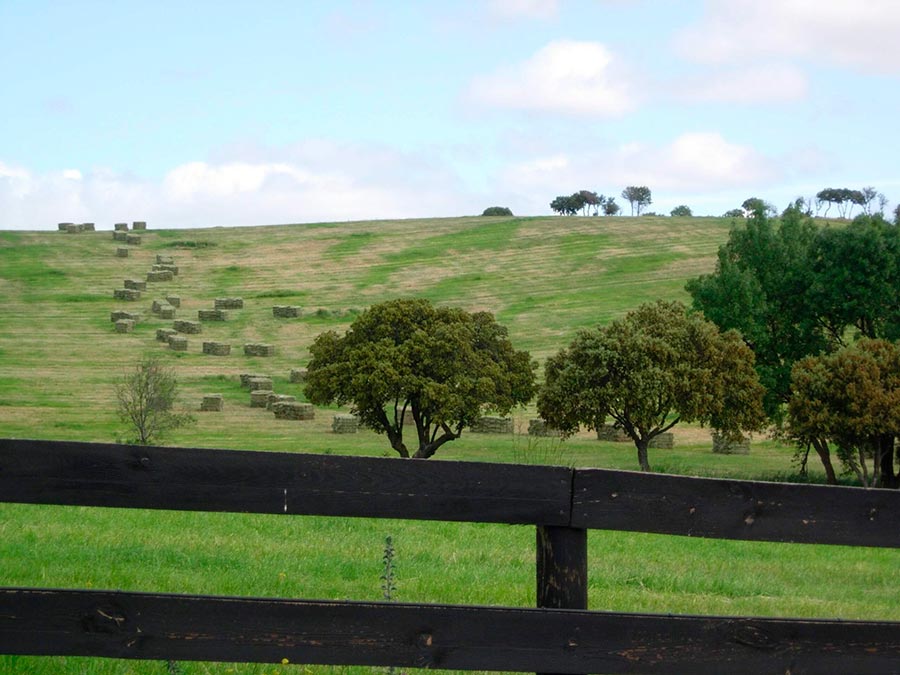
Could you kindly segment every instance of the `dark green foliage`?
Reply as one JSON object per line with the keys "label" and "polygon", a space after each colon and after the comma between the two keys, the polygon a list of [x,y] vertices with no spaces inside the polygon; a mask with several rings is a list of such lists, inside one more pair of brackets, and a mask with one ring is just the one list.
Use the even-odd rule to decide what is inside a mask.
{"label": "dark green foliage", "polygon": [[486,208],[483,212],[481,216],[513,216],[512,211],[507,207],[494,206]]}
{"label": "dark green foliage", "polygon": [[545,381],[538,398],[538,411],[548,424],[566,434],[574,433],[583,425],[597,430],[610,416],[635,442],[641,470],[650,471],[647,451],[651,440],[681,421],[707,424],[730,435],[760,428],[764,420],[762,405],[763,392],[753,368],[753,354],[736,332],[720,333],[714,325],[697,314],[689,314],[681,303],[658,302],[643,305],[605,327],[580,332],[570,346],[546,360]]}
{"label": "dark green foliage", "polygon": [[134,442],[141,445],[148,445],[159,442],[168,431],[184,426],[194,421],[190,414],[180,414],[173,411],[178,387],[174,372],[164,366],[156,356],[146,356],[131,371],[125,374],[116,389],[119,416],[136,434]]}
{"label": "dark green foliage", "polygon": [[209,241],[185,240],[177,240],[170,242],[165,242],[160,246],[164,248],[183,248],[192,249],[209,248],[218,246],[217,242]]}
{"label": "dark green foliage", "polygon": [[375,304],[357,317],[343,337],[332,331],[319,334],[310,349],[306,395],[312,403],[350,405],[366,426],[387,435],[392,448],[403,458],[411,455],[404,441],[404,418],[408,412],[415,424],[417,445],[412,457],[428,458],[444,443],[454,440],[487,409],[506,414],[516,405],[528,403],[534,392],[534,364],[527,352],[514,350],[508,338],[506,329],[495,322],[491,314],[484,312],[471,313],[455,308],[435,308],[426,299],[398,300]]}
{"label": "dark green foliage", "polygon": [[692,217],[693,215],[692,210],[686,205],[679,205],[671,210],[670,215],[673,217]]}
{"label": "dark green foliage", "polygon": [[622,193],[622,198],[629,202],[631,206],[631,215],[641,215],[644,208],[652,203],[652,196],[650,188],[646,186],[627,186]]}
{"label": "dark green foliage", "polygon": [[732,218],[744,218],[745,216],[743,209],[735,208],[736,209],[731,209],[727,211],[723,214],[723,217]]}
{"label": "dark green foliage", "polygon": [[865,208],[874,196],[870,199],[863,191],[844,188],[826,188],[817,193],[816,198],[819,203],[828,203],[824,216],[827,217],[830,209],[833,205],[837,205],[839,217],[844,218],[851,216],[853,205],[863,206]]}

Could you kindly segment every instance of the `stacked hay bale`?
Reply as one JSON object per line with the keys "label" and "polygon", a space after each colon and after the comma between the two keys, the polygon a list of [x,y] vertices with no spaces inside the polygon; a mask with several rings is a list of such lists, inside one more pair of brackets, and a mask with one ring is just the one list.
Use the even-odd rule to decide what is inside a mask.
{"label": "stacked hay bale", "polygon": [[81,223],[81,230],[87,232],[94,232],[95,230],[95,223],[89,222],[85,223]]}
{"label": "stacked hay bale", "polygon": [[116,256],[124,258],[129,256],[129,249],[125,247],[117,247],[116,252]]}
{"label": "stacked hay bale", "polygon": [[135,322],[130,319],[120,319],[115,322],[115,331],[118,333],[128,333],[133,332]]}
{"label": "stacked hay bale", "polygon": [[115,231],[111,234],[113,234],[113,241],[127,242],[128,237],[128,233],[123,231]]}
{"label": "stacked hay bale", "polygon": [[183,320],[177,320],[173,322],[173,327],[177,332],[187,334],[198,334],[202,332],[202,325],[198,322]]}
{"label": "stacked hay bale", "polygon": [[133,224],[132,229],[136,231],[144,231],[148,228],[145,221],[134,221]]}
{"label": "stacked hay bale", "polygon": [[204,394],[200,407],[200,411],[222,411],[224,407],[224,403],[222,394]]}
{"label": "stacked hay bale", "polygon": [[127,244],[132,245],[141,245],[142,239],[140,235],[131,234],[127,234],[125,240]]}
{"label": "stacked hay bale", "polygon": [[147,286],[145,281],[134,279],[124,279],[124,288],[141,291],[147,291]]}
{"label": "stacked hay bale", "polygon": [[272,410],[276,419],[295,420],[312,420],[315,416],[315,410],[313,405],[309,403],[287,402],[282,403],[277,403],[273,405]]}
{"label": "stacked hay bale", "polygon": [[204,354],[219,356],[226,356],[230,355],[231,345],[225,343],[211,342],[203,342],[202,347]]}
{"label": "stacked hay bale", "polygon": [[68,227],[72,225],[74,225],[74,223],[68,222],[61,222],[63,223],[58,223],[58,230],[61,232],[68,232]]}
{"label": "stacked hay bale", "polygon": [[187,351],[188,345],[188,341],[186,337],[182,336],[176,334],[169,337],[169,348],[174,351]]}
{"label": "stacked hay bale", "polygon": [[121,310],[117,310],[110,313],[110,321],[114,323],[121,320],[130,320],[136,323],[141,319],[140,313],[132,312]]}
{"label": "stacked hay bale", "polygon": [[274,318],[299,318],[302,314],[302,310],[300,307],[287,305],[275,305],[272,309]]}
{"label": "stacked hay bale", "polygon": [[248,343],[243,346],[245,356],[252,356],[269,357],[275,355],[275,349],[274,345],[259,343]]}
{"label": "stacked hay bale", "polygon": [[674,446],[674,434],[671,432],[665,432],[654,437],[649,443],[648,447],[656,449],[672,449]]}
{"label": "stacked hay bale", "polygon": [[342,434],[357,433],[359,425],[359,420],[357,416],[352,414],[337,414],[333,416],[332,427],[332,432],[338,434]]}
{"label": "stacked hay bale", "polygon": [[722,454],[749,454],[750,450],[750,441],[749,437],[743,437],[739,440],[732,439],[718,432],[712,432],[712,449],[713,453]]}
{"label": "stacked hay bale", "polygon": [[549,427],[543,419],[529,419],[528,432],[529,436],[546,437],[560,436],[558,430]]}
{"label": "stacked hay bale", "polygon": [[273,382],[271,378],[263,376],[250,377],[247,382],[247,388],[249,388],[251,392],[259,390],[273,391],[274,389]]}
{"label": "stacked hay bale", "polygon": [[290,403],[296,401],[296,397],[291,395],[280,394],[270,393],[266,407],[269,410],[273,410],[274,405],[280,403]]}
{"label": "stacked hay bale", "polygon": [[171,337],[177,335],[177,331],[171,328],[159,328],[156,332],[156,340],[159,341],[168,343]]}
{"label": "stacked hay bale", "polygon": [[172,271],[173,276],[177,276],[179,272],[178,266],[172,263],[158,263],[152,265],[151,270],[154,271]]}
{"label": "stacked hay bale", "polygon": [[239,376],[241,387],[249,389],[250,387],[250,380],[255,379],[263,378],[270,379],[268,375],[253,373],[241,373]]}
{"label": "stacked hay bale", "polygon": [[477,433],[498,434],[509,434],[513,433],[513,420],[507,417],[493,416],[482,416],[476,420],[472,427],[472,431]]}
{"label": "stacked hay bale", "polygon": [[625,431],[625,430],[617,426],[608,424],[605,424],[596,430],[598,440],[610,442],[625,443],[633,442],[632,440]]}
{"label": "stacked hay bale", "polygon": [[250,408],[266,408],[268,405],[269,396],[274,393],[272,390],[258,389],[250,392]]}
{"label": "stacked hay bale", "polygon": [[170,270],[152,270],[147,273],[146,280],[149,282],[155,282],[172,281],[174,278],[174,273]]}
{"label": "stacked hay bale", "polygon": [[290,369],[289,380],[292,383],[305,383],[307,379],[308,372],[307,368]]}
{"label": "stacked hay bale", "polygon": [[214,301],[214,308],[223,310],[226,309],[243,309],[243,299],[239,297],[228,297],[226,298],[216,298]]}
{"label": "stacked hay bale", "polygon": [[174,295],[166,296],[166,301],[175,308],[179,308],[181,305],[181,301],[180,296]]}
{"label": "stacked hay bale", "polygon": [[202,309],[198,311],[198,319],[201,321],[227,321],[228,315],[226,311],[219,309]]}
{"label": "stacked hay bale", "polygon": [[174,264],[174,260],[172,256],[163,255],[158,253],[156,256],[156,264]]}
{"label": "stacked hay bale", "polygon": [[114,297],[116,300],[135,301],[139,300],[141,296],[141,292],[133,289],[122,288],[122,289],[114,289]]}
{"label": "stacked hay bale", "polygon": [[115,223],[114,226],[114,231],[117,232],[127,232],[129,228],[127,223]]}
{"label": "stacked hay bale", "polygon": [[175,308],[171,305],[167,303],[160,306],[158,314],[161,319],[175,319]]}
{"label": "stacked hay bale", "polygon": [[83,226],[80,224],[69,223],[67,226],[65,231],[69,234],[74,234],[82,232]]}

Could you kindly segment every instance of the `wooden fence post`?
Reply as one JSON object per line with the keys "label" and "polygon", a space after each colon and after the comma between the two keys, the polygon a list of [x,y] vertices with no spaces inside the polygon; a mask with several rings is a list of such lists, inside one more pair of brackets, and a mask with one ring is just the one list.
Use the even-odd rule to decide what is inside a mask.
{"label": "wooden fence post", "polygon": [[[556,526],[536,526],[536,558],[537,608],[587,609],[587,529]],[[550,673],[539,673],[536,675],[554,675]]]}

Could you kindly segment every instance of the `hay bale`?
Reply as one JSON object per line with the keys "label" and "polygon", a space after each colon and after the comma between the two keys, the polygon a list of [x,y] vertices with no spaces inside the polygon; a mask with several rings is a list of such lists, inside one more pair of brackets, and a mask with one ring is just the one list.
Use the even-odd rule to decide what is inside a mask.
{"label": "hay bale", "polygon": [[287,402],[282,403],[276,403],[271,407],[276,419],[297,420],[312,420],[315,416],[315,410],[313,405],[309,403]]}
{"label": "hay bale", "polygon": [[198,322],[183,320],[175,320],[172,327],[179,333],[190,334],[198,334],[202,332],[202,325]]}
{"label": "hay bale", "polygon": [[610,442],[623,443],[629,443],[633,441],[624,430],[617,426],[608,424],[605,424],[596,430],[598,440]]}
{"label": "hay bale", "polygon": [[249,388],[249,380],[257,378],[269,378],[269,376],[264,374],[248,373],[241,373],[239,376],[242,389],[243,388]]}
{"label": "hay bale", "polygon": [[353,433],[357,433],[359,425],[359,420],[357,416],[352,414],[337,414],[333,416],[332,429],[333,433],[342,434]]}
{"label": "hay bale", "polygon": [[81,226],[82,231],[88,232],[88,231],[92,232],[95,231],[95,223],[89,222],[85,223],[82,223]]}
{"label": "hay bale", "polygon": [[156,330],[156,340],[163,342],[169,342],[170,337],[177,335],[177,333],[174,329],[170,328],[161,328]]}
{"label": "hay bale", "polygon": [[131,289],[140,291],[144,291],[147,289],[146,282],[141,280],[133,279],[124,279],[124,287],[127,289]]}
{"label": "hay bale", "polygon": [[120,319],[115,322],[115,331],[118,333],[129,333],[133,332],[135,322],[130,319]]}
{"label": "hay bale", "polygon": [[130,245],[140,245],[142,241],[141,236],[132,234],[127,234],[126,239],[126,243]]}
{"label": "hay bale", "polygon": [[141,315],[139,313],[126,311],[122,310],[118,310],[110,312],[110,321],[114,323],[120,320],[130,320],[137,322],[141,319]]}
{"label": "hay bale", "polygon": [[296,397],[292,395],[276,394],[273,391],[270,395],[266,406],[268,410],[272,410],[274,405],[278,403],[288,403],[296,401]]}
{"label": "hay bale", "polygon": [[116,256],[118,257],[122,257],[124,258],[129,256],[129,249],[124,247],[117,247],[116,252]]}
{"label": "hay bale", "polygon": [[179,308],[181,305],[181,301],[180,296],[174,295],[166,295],[166,301],[175,308]]}
{"label": "hay bale", "polygon": [[739,440],[731,439],[724,435],[714,431],[712,434],[712,452],[718,454],[738,454],[745,455],[750,453],[750,441],[749,437],[743,437]]}
{"label": "hay bale", "polygon": [[297,368],[290,370],[289,381],[292,383],[305,383],[307,379],[308,372],[308,368]]}
{"label": "hay bale", "polygon": [[198,319],[201,321],[226,321],[228,316],[226,311],[216,309],[208,309],[204,310],[198,310]]}
{"label": "hay bale", "polygon": [[187,338],[179,335],[171,335],[168,340],[170,349],[177,351],[187,351],[188,343]]}
{"label": "hay bale", "polygon": [[258,389],[250,392],[250,408],[267,408],[269,395],[273,393],[271,390]]}
{"label": "hay bale", "polygon": [[117,232],[127,232],[129,228],[127,223],[115,223],[114,226],[114,231]]}
{"label": "hay bale", "polygon": [[158,314],[159,314],[159,318],[164,319],[171,320],[175,318],[175,308],[169,304],[165,304],[160,307]]}
{"label": "hay bale", "polygon": [[224,402],[222,394],[204,394],[200,407],[200,411],[214,411],[219,412],[223,411],[224,406]]}
{"label": "hay bale", "polygon": [[251,391],[264,390],[272,391],[274,387],[272,379],[267,377],[253,377],[248,380],[247,386]]}
{"label": "hay bale", "polygon": [[155,270],[147,273],[146,280],[149,282],[153,282],[172,281],[174,278],[174,274],[169,270]]}
{"label": "hay bale", "polygon": [[173,257],[165,255],[157,254],[156,257],[156,264],[174,264],[174,260]]}
{"label": "hay bale", "polygon": [[274,318],[299,318],[302,314],[302,310],[300,307],[287,305],[275,305],[272,309]]}
{"label": "hay bale", "polygon": [[528,430],[528,434],[532,436],[543,437],[548,437],[559,436],[558,430],[549,427],[543,419],[538,418],[529,420]]}
{"label": "hay bale", "polygon": [[139,300],[141,296],[141,292],[133,289],[122,288],[122,289],[114,289],[114,297],[116,300],[135,301]]}
{"label": "hay bale", "polygon": [[214,301],[214,307],[217,309],[243,309],[243,299],[239,297],[227,297],[225,298],[216,298]]}
{"label": "hay bale", "polygon": [[65,222],[61,223],[58,223],[58,230],[62,232],[66,232],[68,230],[68,226],[73,225],[73,223]]}
{"label": "hay bale", "polygon": [[113,240],[116,241],[127,242],[128,235],[127,232],[119,231],[113,231]]}
{"label": "hay bale", "polygon": [[248,356],[254,356],[267,357],[275,355],[275,349],[274,345],[259,343],[248,343],[244,345],[244,354]]}
{"label": "hay bale", "polygon": [[203,342],[203,353],[206,354],[220,356],[226,356],[230,355],[231,345],[229,344],[217,342]]}
{"label": "hay bale", "polygon": [[82,230],[82,226],[79,224],[68,224],[65,231],[69,234],[80,233]]}
{"label": "hay bale", "polygon": [[177,265],[166,263],[158,263],[152,265],[151,270],[154,271],[163,271],[167,270],[172,272],[174,276],[177,276],[179,272],[179,269]]}
{"label": "hay bale", "polygon": [[132,229],[136,231],[144,231],[148,228],[145,221],[133,221]]}
{"label": "hay bale", "polygon": [[159,313],[163,305],[168,304],[164,300],[156,298],[152,301],[151,308],[151,312],[155,314]]}
{"label": "hay bale", "polygon": [[493,416],[482,416],[476,420],[471,429],[475,433],[499,434],[509,434],[513,433],[513,420],[507,417]]}
{"label": "hay bale", "polygon": [[674,446],[674,434],[671,432],[665,432],[653,438],[649,443],[648,447],[658,449],[672,449]]}

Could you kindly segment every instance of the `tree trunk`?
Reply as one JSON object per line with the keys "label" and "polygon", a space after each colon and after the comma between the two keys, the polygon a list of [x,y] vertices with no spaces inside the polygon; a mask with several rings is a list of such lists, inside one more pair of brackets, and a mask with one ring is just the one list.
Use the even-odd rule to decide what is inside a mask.
{"label": "tree trunk", "polygon": [[831,461],[830,452],[826,441],[816,438],[812,442],[814,448],[818,455],[826,473],[826,480],[829,485],[836,485],[837,483],[836,475]]}
{"label": "tree trunk", "polygon": [[651,470],[648,459],[648,453],[649,439],[643,438],[635,441],[637,449],[638,459],[640,465],[641,471],[650,472]]}

